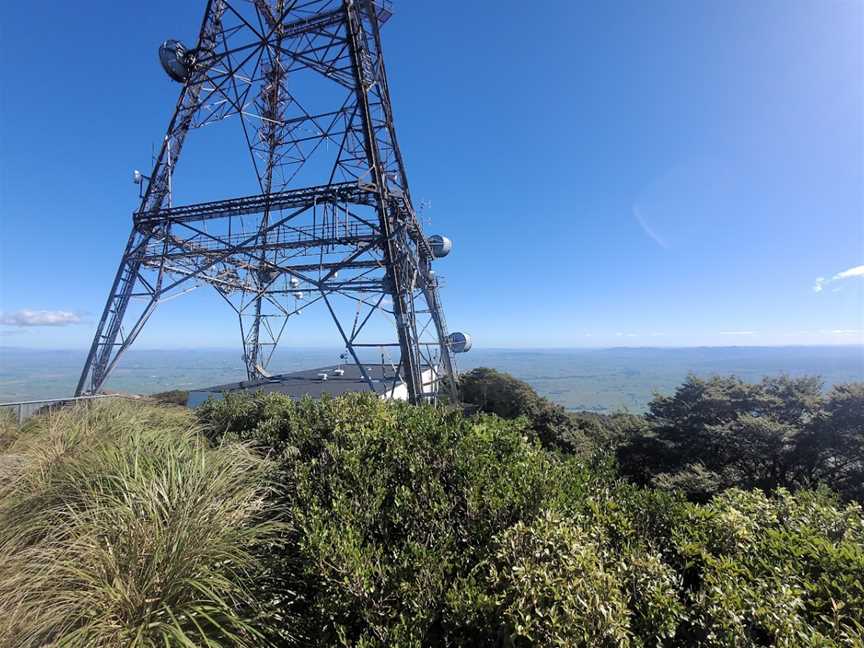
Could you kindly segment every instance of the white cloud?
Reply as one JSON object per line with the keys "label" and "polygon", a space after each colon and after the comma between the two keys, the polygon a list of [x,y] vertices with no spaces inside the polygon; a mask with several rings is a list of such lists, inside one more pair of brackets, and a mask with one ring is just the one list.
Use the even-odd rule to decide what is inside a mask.
{"label": "white cloud", "polygon": [[[858,265],[837,273],[830,278],[818,277],[815,281],[813,288],[813,292],[821,292],[827,284],[846,279],[857,277],[864,277],[864,265]],[[836,288],[831,292],[837,292]]]}
{"label": "white cloud", "polygon": [[753,331],[722,331],[718,334],[722,335],[743,336],[755,335],[755,332]]}
{"label": "white cloud", "polygon": [[857,277],[859,276],[864,277],[864,265],[860,265],[848,269],[839,273],[835,275],[834,279],[844,279],[852,277]]}
{"label": "white cloud", "polygon": [[54,326],[54,327],[71,325],[81,323],[81,319],[80,315],[68,311],[54,310],[36,310],[24,309],[11,313],[4,313],[0,314],[0,324],[8,326],[23,327]]}

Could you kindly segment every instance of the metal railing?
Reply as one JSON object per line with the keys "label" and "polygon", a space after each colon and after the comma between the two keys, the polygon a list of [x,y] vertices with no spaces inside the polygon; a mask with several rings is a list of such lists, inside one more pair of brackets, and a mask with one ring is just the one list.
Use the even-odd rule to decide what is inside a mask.
{"label": "metal railing", "polygon": [[74,403],[80,401],[92,401],[98,399],[115,398],[136,399],[137,397],[131,395],[119,394],[99,394],[86,396],[45,399],[0,403],[0,410],[10,410],[14,412],[17,424],[20,425],[25,421],[46,408],[62,406]]}

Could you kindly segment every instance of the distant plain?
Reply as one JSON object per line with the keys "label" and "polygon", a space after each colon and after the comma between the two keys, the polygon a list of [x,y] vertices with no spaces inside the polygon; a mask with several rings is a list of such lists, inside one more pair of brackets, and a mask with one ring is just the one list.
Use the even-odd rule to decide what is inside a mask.
{"label": "distant plain", "polygon": [[[477,349],[458,357],[460,371],[484,365],[499,369],[531,384],[539,393],[572,410],[642,412],[655,393],[671,393],[690,371],[698,376],[733,374],[749,381],[757,381],[766,375],[818,375],[828,387],[836,383],[864,381],[864,346],[800,346],[792,347],[612,348],[608,349]],[[243,379],[243,366],[239,351],[224,349],[199,350],[131,350],[122,360],[106,385],[107,390],[145,394],[167,390],[205,387]],[[86,354],[82,350],[48,351],[0,347],[0,402],[69,396],[73,391]],[[280,351],[271,364],[274,373],[335,364],[339,361],[339,349],[288,349]]]}

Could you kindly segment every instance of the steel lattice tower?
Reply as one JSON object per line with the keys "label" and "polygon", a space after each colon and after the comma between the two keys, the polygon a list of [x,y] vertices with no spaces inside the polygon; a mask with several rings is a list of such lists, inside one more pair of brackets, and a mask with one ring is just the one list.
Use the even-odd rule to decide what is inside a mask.
{"label": "steel lattice tower", "polygon": [[[443,384],[454,390],[454,354],[471,346],[462,334],[448,335],[432,260],[449,252],[450,240],[424,236],[413,206],[396,136],[378,29],[391,12],[378,0],[208,0],[196,47],[188,49],[175,40],[164,42],[159,59],[170,76],[183,87],[150,176],[135,173],[143,191],[140,206],[133,216],[132,230],[75,393],[97,392],[125,350],[133,343],[158,304],[199,287],[211,287],[239,316],[248,379],[266,377],[268,364],[291,319],[316,303],[330,314],[347,352],[371,388],[373,382],[361,357],[364,349],[398,352],[392,359],[413,403],[434,398]],[[177,206],[172,203],[172,178],[188,134],[226,120],[235,122],[250,156],[257,186],[255,195]],[[371,324],[376,312],[391,320],[384,340]]]}

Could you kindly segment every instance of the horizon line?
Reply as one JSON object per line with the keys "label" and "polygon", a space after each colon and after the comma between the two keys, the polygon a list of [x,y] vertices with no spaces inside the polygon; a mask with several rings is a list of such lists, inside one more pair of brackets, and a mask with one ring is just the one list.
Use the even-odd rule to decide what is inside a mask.
{"label": "horizon line", "polygon": [[[634,350],[643,349],[671,350],[690,349],[770,349],[795,348],[829,348],[860,347],[864,350],[864,341],[850,342],[824,343],[757,344],[699,344],[667,345],[615,345],[593,346],[519,346],[512,345],[496,346],[474,346],[474,350],[491,351],[503,350],[532,351],[580,350],[591,351],[630,349]],[[183,347],[145,347],[128,349],[132,352],[141,351],[153,352],[159,351],[238,351],[232,346],[185,346]],[[90,350],[86,347],[41,347],[6,345],[0,344],[0,350],[38,351],[45,352],[85,352]],[[318,350],[323,351],[342,350],[342,346],[323,346],[311,345],[305,346],[283,345],[279,349],[304,350]]]}

